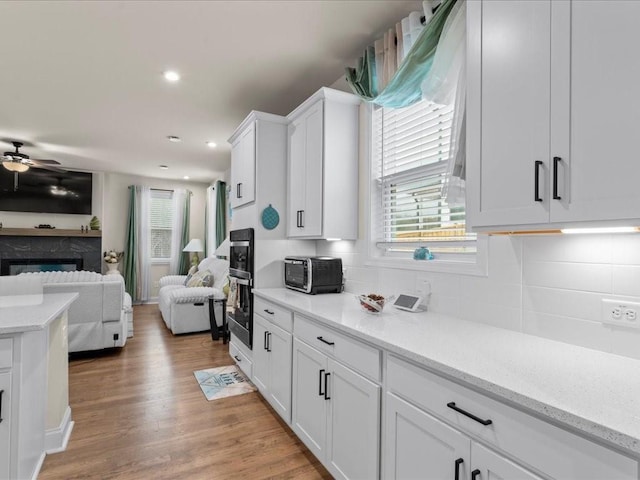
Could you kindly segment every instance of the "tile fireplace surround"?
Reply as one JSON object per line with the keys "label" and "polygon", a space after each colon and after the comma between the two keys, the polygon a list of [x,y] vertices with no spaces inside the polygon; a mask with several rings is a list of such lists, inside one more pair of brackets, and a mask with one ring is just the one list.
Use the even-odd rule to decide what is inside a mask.
{"label": "tile fireplace surround", "polygon": [[82,270],[100,272],[102,255],[101,250],[101,236],[86,236],[70,234],[67,236],[58,234],[54,236],[46,236],[39,232],[30,235],[24,231],[19,234],[13,235],[5,229],[0,236],[0,260],[31,259],[49,259],[53,260],[70,259],[81,260]]}

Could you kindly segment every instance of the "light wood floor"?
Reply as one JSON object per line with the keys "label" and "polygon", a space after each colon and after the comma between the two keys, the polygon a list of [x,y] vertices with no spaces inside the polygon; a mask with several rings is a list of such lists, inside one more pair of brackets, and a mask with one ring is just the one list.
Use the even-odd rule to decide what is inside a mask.
{"label": "light wood floor", "polygon": [[167,330],[160,316],[157,305],[145,305],[134,308],[134,337],[129,339],[124,349],[72,359],[69,368],[70,403],[75,426],[67,450],[46,457],[39,479],[236,479],[294,478],[299,479],[327,479],[331,477],[257,392],[207,402],[193,375],[194,370],[233,364],[226,345],[212,341],[209,333],[174,336]]}

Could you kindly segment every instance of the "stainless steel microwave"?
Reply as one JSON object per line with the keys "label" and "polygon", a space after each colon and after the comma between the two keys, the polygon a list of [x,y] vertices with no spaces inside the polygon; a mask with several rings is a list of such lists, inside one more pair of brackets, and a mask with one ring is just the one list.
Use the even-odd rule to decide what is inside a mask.
{"label": "stainless steel microwave", "polygon": [[342,291],[343,287],[343,278],[342,261],[340,258],[326,257],[286,257],[284,261],[285,265],[285,286],[291,289],[310,294],[327,293],[338,293]]}

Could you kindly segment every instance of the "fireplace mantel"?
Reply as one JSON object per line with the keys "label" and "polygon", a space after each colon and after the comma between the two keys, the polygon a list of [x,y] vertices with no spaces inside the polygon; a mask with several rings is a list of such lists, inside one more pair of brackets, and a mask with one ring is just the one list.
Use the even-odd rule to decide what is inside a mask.
{"label": "fireplace mantel", "polygon": [[101,230],[93,230],[83,231],[75,229],[60,229],[52,228],[54,229],[34,228],[0,228],[0,236],[51,236],[74,237],[101,237]]}

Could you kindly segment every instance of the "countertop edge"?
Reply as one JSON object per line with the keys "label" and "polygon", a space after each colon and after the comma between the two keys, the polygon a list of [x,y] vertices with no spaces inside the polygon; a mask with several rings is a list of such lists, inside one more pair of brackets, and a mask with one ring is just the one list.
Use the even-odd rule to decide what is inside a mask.
{"label": "countertop edge", "polygon": [[626,454],[638,458],[640,454],[640,439],[554,406],[493,383],[487,380],[434,360],[363,332],[335,322],[295,305],[290,304],[270,295],[268,291],[254,289],[253,293],[257,296],[274,303],[319,322],[329,327],[371,344],[403,359],[428,369],[447,378],[451,379],[502,402],[521,409],[526,413],[545,419],[568,430],[580,433],[593,440],[602,442],[608,446],[620,449]]}
{"label": "countertop edge", "polygon": [[[47,311],[46,319],[41,321],[23,325],[10,325],[6,326],[0,325],[0,335],[21,333],[37,331],[44,329],[63,312],[68,309],[72,302],[76,300],[79,296],[79,292],[63,292],[65,293],[44,294],[44,298],[49,300],[53,299],[58,301],[51,305],[52,309],[48,312]],[[17,307],[20,308],[29,308],[29,306]]]}

